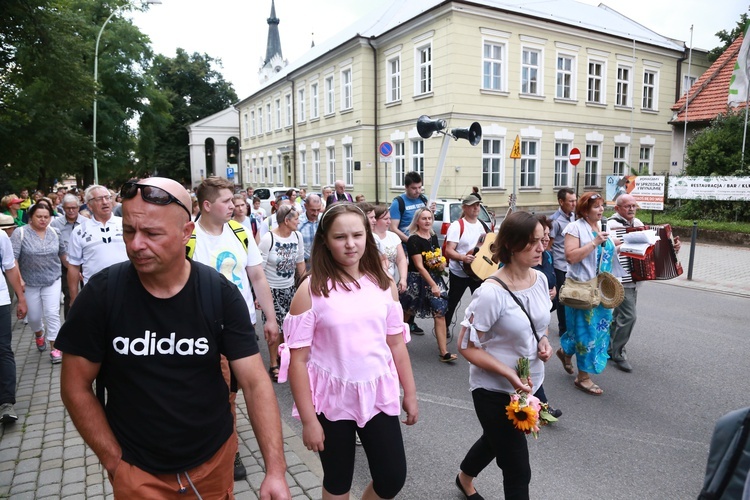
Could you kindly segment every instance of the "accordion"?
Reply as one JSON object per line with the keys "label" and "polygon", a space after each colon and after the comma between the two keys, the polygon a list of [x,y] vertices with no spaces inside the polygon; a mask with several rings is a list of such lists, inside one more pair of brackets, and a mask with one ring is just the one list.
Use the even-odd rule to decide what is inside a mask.
{"label": "accordion", "polygon": [[650,229],[655,230],[657,235],[657,242],[649,248],[643,256],[628,254],[631,260],[633,281],[666,280],[675,278],[683,274],[683,267],[677,258],[672,237],[672,229],[670,224],[647,226],[627,228],[626,232],[638,231]]}

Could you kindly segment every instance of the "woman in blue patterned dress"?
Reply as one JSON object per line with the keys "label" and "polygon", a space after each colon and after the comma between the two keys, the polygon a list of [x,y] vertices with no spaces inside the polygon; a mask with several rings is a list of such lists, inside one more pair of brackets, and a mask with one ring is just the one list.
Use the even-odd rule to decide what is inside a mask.
{"label": "woman in blue patterned dress", "polygon": [[[577,220],[566,227],[564,244],[566,260],[569,264],[567,278],[579,281],[587,281],[595,277],[598,271],[611,272],[616,276],[622,276],[622,269],[617,258],[617,246],[621,243],[600,228],[604,207],[604,201],[600,194],[588,192],[580,197],[576,209]],[[565,370],[570,374],[574,373],[571,358],[575,354],[578,371],[574,384],[579,389],[591,395],[601,395],[604,391],[591,380],[590,373],[599,374],[606,368],[610,338],[609,329],[612,318],[612,310],[600,305],[590,310],[581,310],[565,306],[565,314],[568,327],[566,332],[561,338],[561,347],[557,352]]]}

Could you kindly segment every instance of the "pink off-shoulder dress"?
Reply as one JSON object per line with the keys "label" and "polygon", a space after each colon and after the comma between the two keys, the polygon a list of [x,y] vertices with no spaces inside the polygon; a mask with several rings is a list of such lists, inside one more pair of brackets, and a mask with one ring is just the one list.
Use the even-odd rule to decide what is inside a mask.
{"label": "pink off-shoulder dress", "polygon": [[[311,294],[312,308],[299,315],[287,314],[283,326],[285,341],[279,348],[281,359],[279,382],[286,381],[291,349],[311,347],[307,366],[314,408],[317,414],[324,414],[329,421],[354,420],[360,428],[379,412],[392,416],[400,416],[400,397],[398,373],[389,347],[386,341],[387,335],[403,335],[405,343],[410,340],[409,328],[403,321],[402,306],[393,299],[390,289],[382,290],[369,278],[364,276],[359,280],[360,288],[350,283],[351,292],[339,285],[330,291],[328,298]],[[292,415],[300,418],[295,404]]]}

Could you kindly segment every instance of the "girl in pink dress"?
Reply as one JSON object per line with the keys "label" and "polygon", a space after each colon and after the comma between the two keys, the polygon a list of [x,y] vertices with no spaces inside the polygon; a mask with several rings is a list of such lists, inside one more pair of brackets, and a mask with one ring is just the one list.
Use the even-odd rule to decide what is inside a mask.
{"label": "girl in pink dress", "polygon": [[337,203],[328,207],[323,214],[314,239],[310,276],[299,285],[283,327],[286,342],[280,348],[281,360],[280,383],[289,378],[295,403],[293,415],[301,419],[303,426],[303,441],[307,448],[319,453],[324,472],[323,498],[348,498],[353,476],[355,452],[355,435],[359,435],[367,456],[373,480],[363,494],[362,499],[394,498],[403,487],[406,476],[406,460],[399,422],[400,404],[399,382],[404,392],[403,407],[406,413],[405,425],[414,425],[418,417],[415,385],[406,344],[409,340],[409,329],[403,322],[403,313],[394,284],[382,267],[378,251],[365,215],[358,207],[348,203]]}

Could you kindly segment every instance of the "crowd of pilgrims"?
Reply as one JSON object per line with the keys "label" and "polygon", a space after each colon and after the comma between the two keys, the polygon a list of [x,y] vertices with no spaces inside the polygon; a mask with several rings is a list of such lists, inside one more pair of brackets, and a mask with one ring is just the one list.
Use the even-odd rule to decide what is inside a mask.
{"label": "crowd of pilgrims", "polygon": [[[406,344],[413,334],[424,334],[412,318],[432,318],[438,362],[455,363],[458,357],[448,350],[458,321],[456,349],[471,363],[471,391],[483,433],[461,463],[455,484],[466,498],[481,499],[472,481],[494,459],[504,472],[506,498],[527,498],[531,472],[525,435],[501,417],[516,390],[534,393],[544,402],[544,362],[553,354],[546,334],[555,291],[550,240],[550,220],[520,211],[506,216],[492,249],[492,260],[499,265],[494,277],[505,282],[526,307],[523,312],[499,284],[490,280],[480,283],[455,273],[456,293],[451,294],[447,283],[448,267],[444,261],[426,256],[439,250],[433,227],[433,214],[428,205],[414,210],[406,243],[391,229],[391,217],[397,204],[339,201],[335,198],[291,190],[276,199],[269,214],[250,190],[233,195],[233,219],[242,225],[262,254],[263,267],[273,297],[280,338],[270,347],[269,375],[276,382],[289,380],[295,401],[294,415],[302,419],[304,445],[320,454],[326,476],[324,486],[329,493],[349,491],[353,466],[342,467],[337,461],[343,455],[353,464],[354,441],[366,448],[373,478],[370,487],[382,498],[393,498],[405,482],[406,460],[399,422],[402,407],[408,416],[402,422],[410,426],[418,421],[416,391]],[[81,191],[66,193],[63,188],[57,192],[11,195],[2,198],[3,228],[10,237],[26,290],[37,290],[28,298],[28,324],[40,352],[50,346],[52,364],[61,362],[61,353],[53,348],[60,325],[60,307],[65,281],[67,237],[64,222],[92,216]],[[464,232],[455,221],[449,231],[451,254],[470,246],[459,242]],[[523,356],[530,358],[530,378],[519,379],[514,362]],[[463,317],[454,314],[467,287],[474,293]],[[463,199],[464,216],[479,206],[479,193]],[[118,192],[110,192],[114,215],[123,215]],[[200,207],[193,193],[193,220],[199,220]],[[467,220],[476,225],[476,211]],[[374,383],[362,390],[364,380]],[[332,351],[347,356],[327,356]]]}

